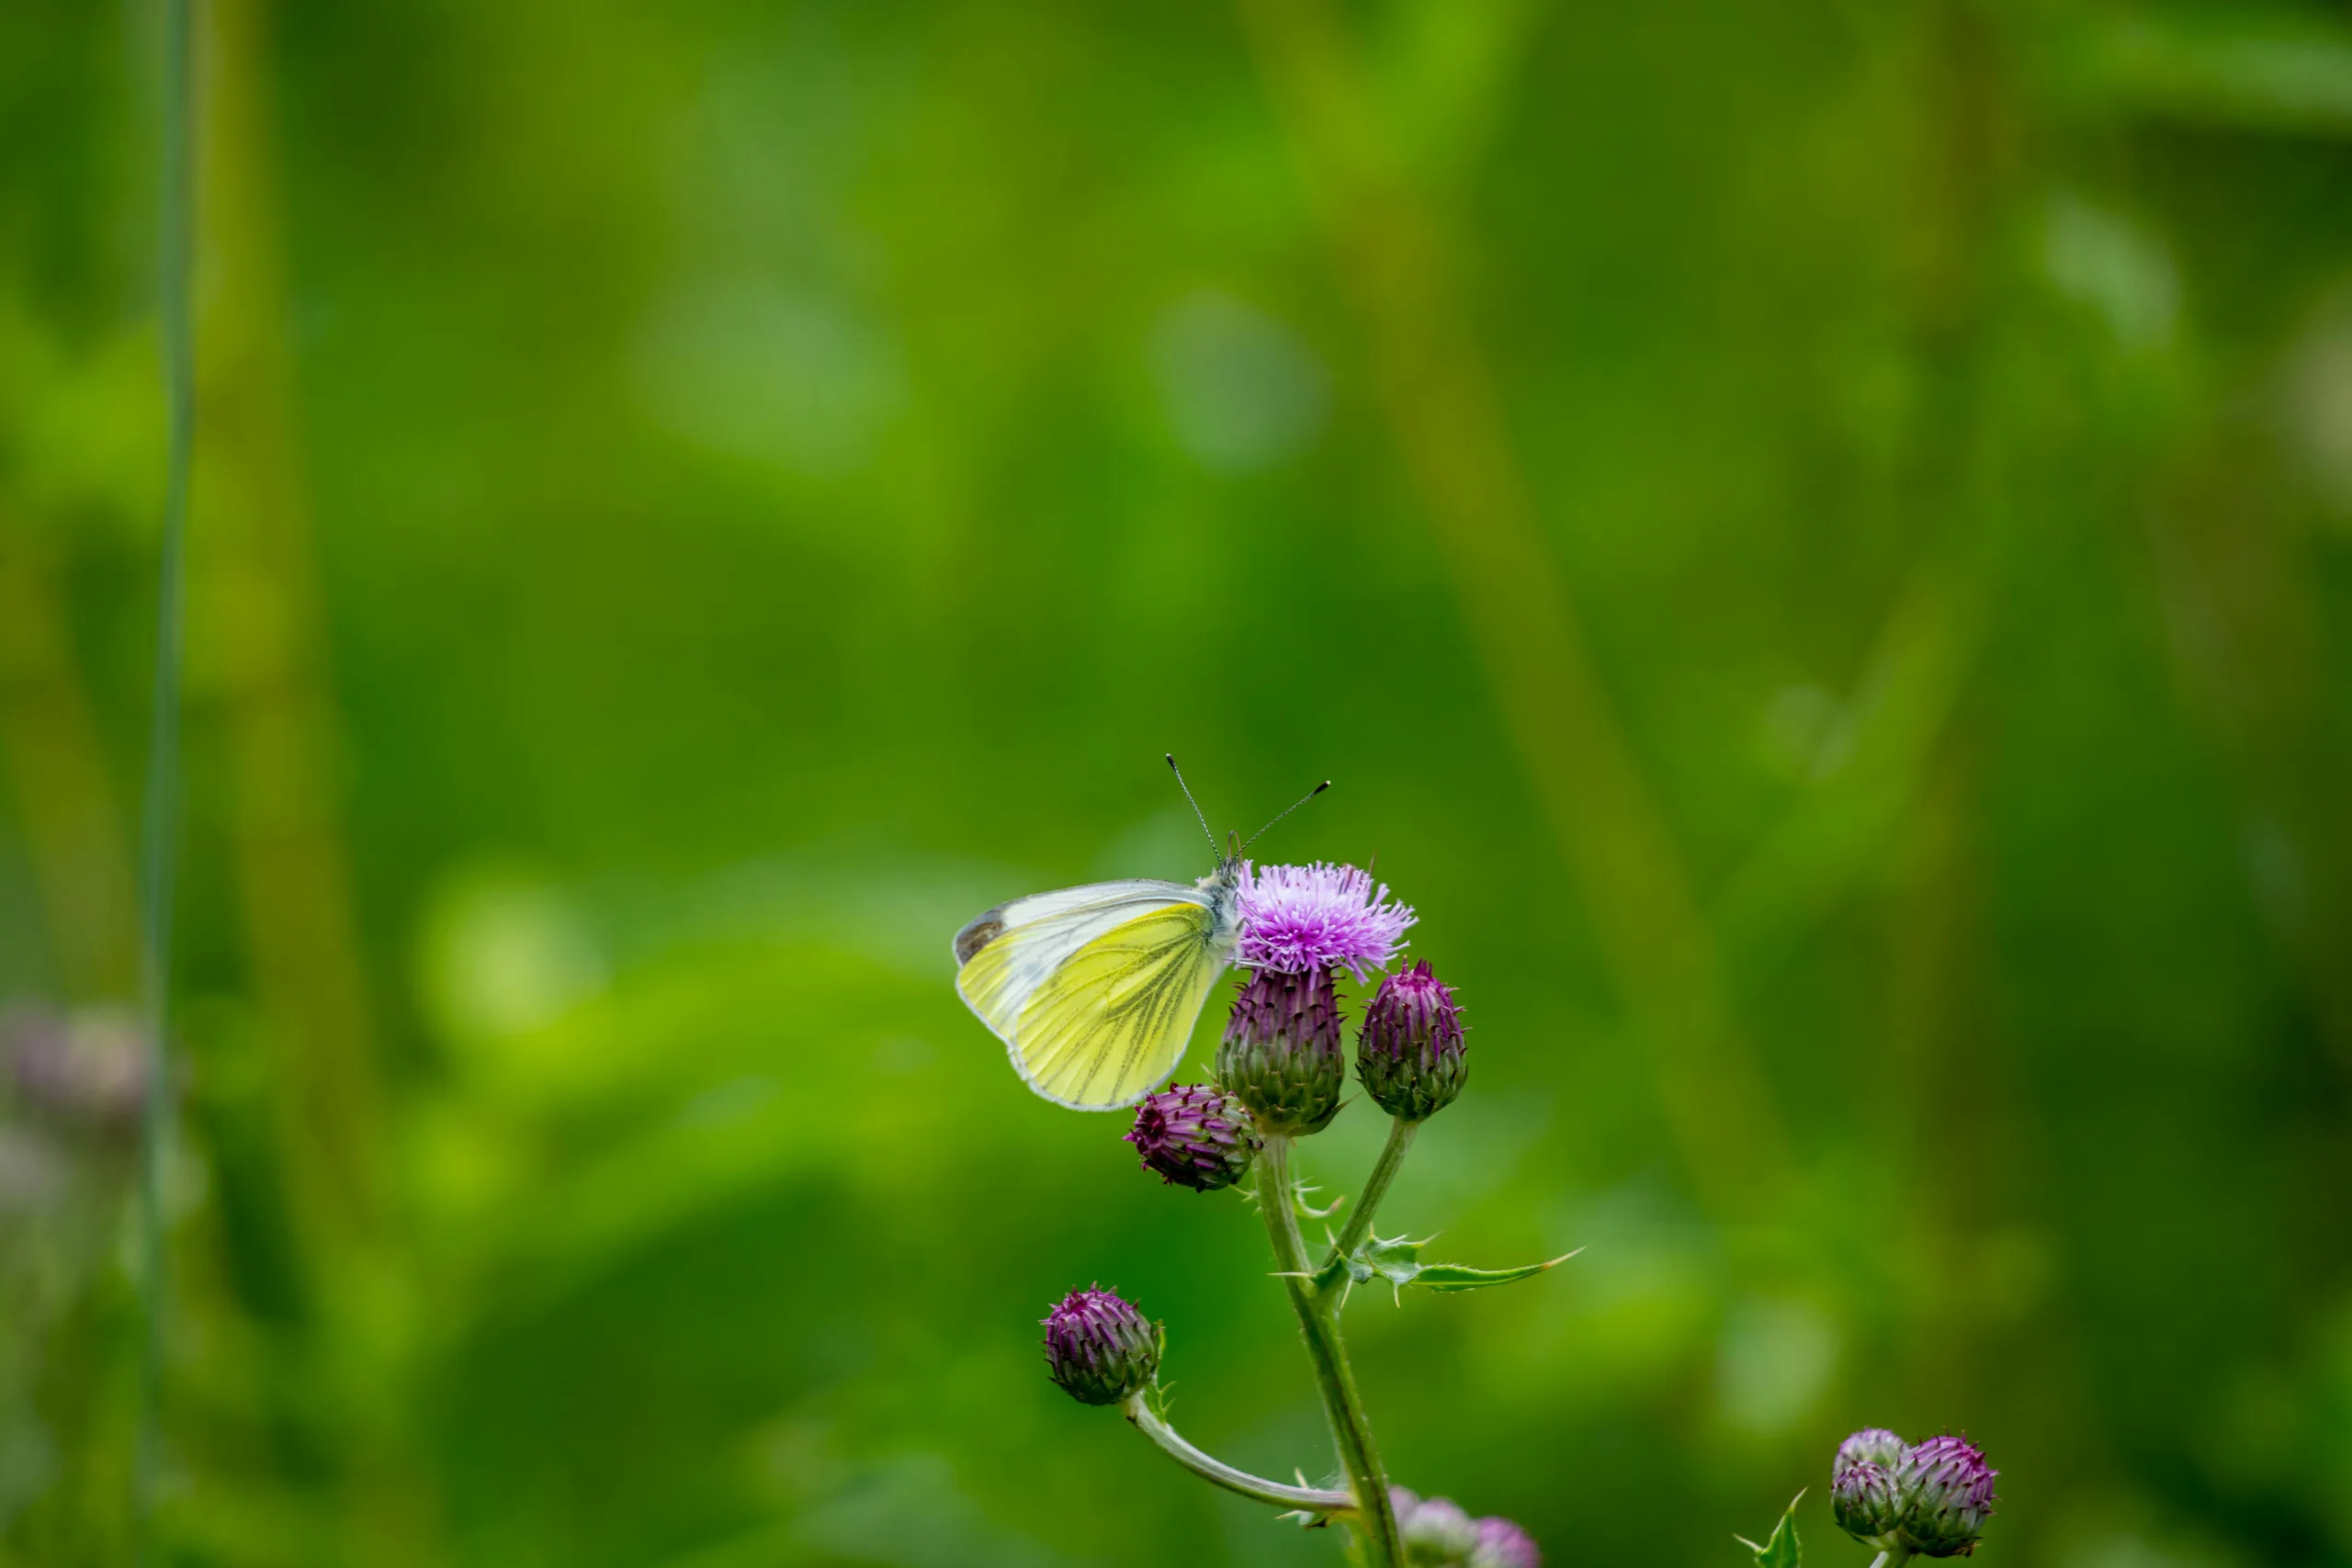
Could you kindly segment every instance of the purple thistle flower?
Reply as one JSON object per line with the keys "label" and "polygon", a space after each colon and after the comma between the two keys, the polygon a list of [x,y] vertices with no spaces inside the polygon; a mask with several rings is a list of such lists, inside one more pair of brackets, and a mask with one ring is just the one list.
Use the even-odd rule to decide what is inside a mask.
{"label": "purple thistle flower", "polygon": [[1317,863],[1306,866],[1281,865],[1256,868],[1245,863],[1240,869],[1237,905],[1240,929],[1237,958],[1245,966],[1286,974],[1346,966],[1360,983],[1390,962],[1416,918],[1409,907],[1388,902],[1389,889],[1358,868]]}
{"label": "purple thistle flower", "polygon": [[1338,1111],[1346,1082],[1340,1019],[1330,970],[1317,967],[1296,973],[1262,968],[1249,976],[1238,994],[1216,1055],[1215,1076],[1219,1086],[1250,1110],[1262,1134],[1302,1136],[1321,1130]]}
{"label": "purple thistle flower", "polygon": [[1136,1308],[1114,1293],[1097,1287],[1071,1292],[1044,1318],[1046,1355],[1052,1381],[1083,1404],[1100,1405],[1117,1404],[1153,1382],[1159,1355],[1159,1333]]}
{"label": "purple thistle flower", "polygon": [[1424,961],[1385,977],[1364,1017],[1358,1042],[1357,1074],[1373,1099],[1392,1116],[1415,1122],[1451,1104],[1467,1080],[1464,1034],[1453,995]]}
{"label": "purple thistle flower", "polygon": [[1133,1128],[1123,1137],[1136,1147],[1144,1169],[1160,1175],[1165,1184],[1181,1184],[1204,1192],[1230,1186],[1247,1173],[1262,1141],[1251,1124],[1249,1109],[1237,1099],[1213,1086],[1175,1086],[1147,1097],[1139,1105]]}
{"label": "purple thistle flower", "polygon": [[34,1007],[13,1007],[0,1016],[0,1063],[28,1108],[104,1131],[121,1132],[135,1128],[154,1062],[136,1021],[114,1010],[91,1010],[65,1017]]}
{"label": "purple thistle flower", "polygon": [[1542,1556],[1533,1539],[1512,1520],[1491,1515],[1476,1521],[1476,1545],[1469,1559],[1468,1568],[1541,1568]]}
{"label": "purple thistle flower", "polygon": [[1944,1435],[1929,1438],[1907,1450],[1894,1474],[1903,1505],[1902,1537],[1923,1553],[1935,1558],[1969,1554],[1994,1510],[1996,1472],[1985,1461],[1983,1452],[1957,1435]]}

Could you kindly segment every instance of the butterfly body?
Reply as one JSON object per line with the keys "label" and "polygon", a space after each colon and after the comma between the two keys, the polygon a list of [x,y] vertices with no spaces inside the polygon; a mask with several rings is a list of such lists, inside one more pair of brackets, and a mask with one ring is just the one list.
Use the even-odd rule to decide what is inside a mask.
{"label": "butterfly body", "polygon": [[1238,896],[1242,867],[1238,852],[1226,854],[1216,870],[1191,886],[1152,879],[1117,881],[1030,896],[998,906],[967,923],[954,939],[959,996],[1005,1044],[1015,1070],[1042,1097],[1075,1109],[1111,1110],[1133,1104],[1166,1081],[1181,1060],[1205,999],[1233,956],[1239,932]]}

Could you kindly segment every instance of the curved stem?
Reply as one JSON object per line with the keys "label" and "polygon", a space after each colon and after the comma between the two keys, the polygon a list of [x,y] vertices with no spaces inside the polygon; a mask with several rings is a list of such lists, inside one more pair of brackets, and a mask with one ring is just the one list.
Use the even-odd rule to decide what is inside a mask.
{"label": "curved stem", "polygon": [[1374,1214],[1399,1168],[1420,1123],[1393,1117],[1385,1145],[1318,1277],[1318,1287],[1327,1294],[1339,1288],[1341,1276],[1331,1272],[1334,1264],[1351,1255],[1371,1234]]}
{"label": "curved stem", "polygon": [[1277,1134],[1266,1136],[1259,1165],[1259,1201],[1283,1284],[1296,1315],[1315,1369],[1317,1386],[1358,1509],[1356,1522],[1372,1568],[1405,1568],[1406,1562],[1386,1479],[1340,1337],[1336,1305],[1315,1287],[1292,1202],[1291,1137]]}
{"label": "curved stem", "polygon": [[1266,1480],[1230,1466],[1192,1445],[1149,1407],[1146,1393],[1139,1392],[1125,1402],[1125,1414],[1130,1422],[1179,1463],[1212,1483],[1258,1502],[1323,1515],[1354,1512],[1355,1499],[1346,1492],[1293,1485]]}

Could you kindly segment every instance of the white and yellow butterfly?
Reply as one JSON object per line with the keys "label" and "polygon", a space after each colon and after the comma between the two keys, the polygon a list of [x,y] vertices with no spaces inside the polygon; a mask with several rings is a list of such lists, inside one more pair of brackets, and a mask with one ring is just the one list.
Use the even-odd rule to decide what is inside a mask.
{"label": "white and yellow butterfly", "polygon": [[1022,897],[989,909],[963,927],[954,940],[958,993],[1006,1046],[1013,1067],[1037,1094],[1059,1105],[1080,1110],[1114,1110],[1134,1104],[1167,1081],[1180,1063],[1206,998],[1233,958],[1240,930],[1238,899],[1244,844],[1231,834],[1215,870],[1190,886],[1152,878],[1115,881]]}

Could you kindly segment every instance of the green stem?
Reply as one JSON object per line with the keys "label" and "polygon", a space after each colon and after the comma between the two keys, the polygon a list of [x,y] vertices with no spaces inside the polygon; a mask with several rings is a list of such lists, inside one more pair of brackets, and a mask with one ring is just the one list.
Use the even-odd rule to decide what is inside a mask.
{"label": "green stem", "polygon": [[1398,1171],[1420,1123],[1393,1117],[1385,1146],[1317,1280],[1318,1287],[1325,1295],[1342,1289],[1345,1276],[1336,1266],[1351,1253],[1371,1235],[1374,1214]]}
{"label": "green stem", "polygon": [[1283,1285],[1297,1317],[1311,1359],[1329,1422],[1359,1511],[1355,1518],[1372,1568],[1405,1568],[1406,1561],[1385,1476],[1340,1337],[1336,1303],[1317,1290],[1308,1273],[1307,1258],[1292,1201],[1291,1137],[1279,1134],[1266,1136],[1259,1165],[1259,1201]]}
{"label": "green stem", "polygon": [[1125,1401],[1125,1413],[1128,1420],[1180,1464],[1214,1484],[1256,1501],[1325,1516],[1353,1512],[1356,1506],[1351,1495],[1340,1491],[1298,1486],[1265,1480],[1227,1464],[1189,1443],[1149,1406],[1147,1392],[1139,1392]]}

